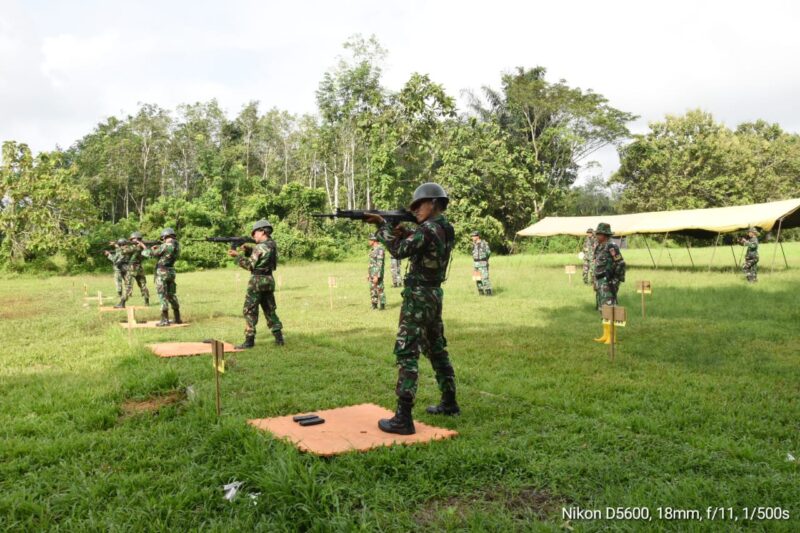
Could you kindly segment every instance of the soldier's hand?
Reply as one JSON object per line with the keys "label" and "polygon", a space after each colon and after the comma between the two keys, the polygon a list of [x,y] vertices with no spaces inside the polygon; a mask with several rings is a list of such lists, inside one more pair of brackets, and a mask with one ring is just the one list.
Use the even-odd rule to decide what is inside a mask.
{"label": "soldier's hand", "polygon": [[378,214],[372,213],[366,213],[364,217],[364,221],[368,223],[372,223],[379,226],[384,224],[386,222],[384,218]]}
{"label": "soldier's hand", "polygon": [[231,257],[236,257],[240,254],[239,253],[238,251],[232,249],[228,249],[227,252],[227,254]]}
{"label": "soldier's hand", "polygon": [[106,250],[105,249],[104,254],[107,256],[111,255],[110,254],[110,252]]}

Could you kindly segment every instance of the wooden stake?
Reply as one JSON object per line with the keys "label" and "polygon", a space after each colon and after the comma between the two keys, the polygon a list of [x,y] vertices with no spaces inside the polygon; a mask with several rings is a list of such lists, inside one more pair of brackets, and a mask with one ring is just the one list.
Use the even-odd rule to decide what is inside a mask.
{"label": "wooden stake", "polygon": [[220,375],[219,367],[220,360],[224,360],[224,344],[217,340],[212,340],[212,350],[214,361],[214,367],[216,387],[216,411],[217,417],[221,417],[221,402]]}
{"label": "wooden stake", "polygon": [[610,336],[610,360],[613,362],[615,358],[616,326],[615,324],[616,316],[616,306],[611,306]]}
{"label": "wooden stake", "polygon": [[645,316],[645,294],[644,290],[642,290],[641,295],[642,319],[643,318],[644,320]]}

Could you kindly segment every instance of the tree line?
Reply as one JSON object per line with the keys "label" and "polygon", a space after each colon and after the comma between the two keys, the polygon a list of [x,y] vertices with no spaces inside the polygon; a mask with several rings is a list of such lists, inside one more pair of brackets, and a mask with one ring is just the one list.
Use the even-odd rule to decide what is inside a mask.
{"label": "tree line", "polygon": [[[549,214],[599,214],[629,210],[732,205],[797,195],[798,136],[761,121],[731,131],[699,111],[651,125],[649,134],[631,136],[627,126],[637,116],[612,107],[603,95],[548,79],[544,67],[518,68],[501,76],[499,88],[488,86],[468,95],[468,108],[458,110],[455,98],[427,75],[414,72],[398,91],[383,85],[382,66],[386,53],[375,38],[353,37],[345,43],[343,56],[322,77],[316,93],[317,112],[299,116],[251,101],[230,118],[215,100],[178,106],[174,111],[143,103],[131,116],[107,118],[69,148],[33,154],[24,143],[5,141],[0,168],[0,261],[7,267],[90,269],[106,265],[102,253],[107,241],[139,229],[151,235],[167,224],[176,228],[183,239],[183,267],[217,267],[225,256],[211,244],[194,240],[213,235],[238,235],[259,217],[271,219],[283,257],[334,260],[362,248],[367,227],[312,219],[309,213],[340,208],[396,208],[405,205],[418,183],[434,180],[445,186],[452,198],[448,212],[457,227],[460,246],[467,249],[469,231],[480,230],[495,250],[508,250],[518,230]],[[597,175],[575,188],[579,168],[596,150],[609,145],[618,146],[623,164],[609,183]]]}

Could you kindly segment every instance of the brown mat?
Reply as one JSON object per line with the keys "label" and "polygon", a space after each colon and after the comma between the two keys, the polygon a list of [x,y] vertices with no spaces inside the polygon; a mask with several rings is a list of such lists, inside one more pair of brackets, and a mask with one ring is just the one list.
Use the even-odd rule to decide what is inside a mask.
{"label": "brown mat", "polygon": [[[161,329],[166,329],[175,328],[186,327],[190,325],[190,323],[184,322],[180,324],[175,324],[170,322],[169,326],[156,326],[160,321],[155,321],[138,322],[130,326],[134,329],[141,328],[154,328],[158,327]],[[120,326],[125,329],[128,329],[129,326],[127,322],[120,322]]]}
{"label": "brown mat", "polygon": [[117,312],[121,311],[125,313],[128,308],[137,310],[140,309],[148,309],[151,307],[143,306],[129,306],[125,308],[116,308],[112,306],[101,306],[99,308],[100,312]]}
{"label": "brown mat", "polygon": [[397,444],[411,444],[449,438],[459,435],[456,431],[430,426],[415,420],[416,433],[412,435],[396,435],[382,432],[377,425],[379,419],[392,417],[394,412],[373,404],[360,404],[352,406],[312,412],[325,420],[324,424],[309,426],[301,426],[292,420],[293,415],[270,418],[248,420],[248,423],[259,429],[268,431],[279,438],[285,438],[302,451],[310,452],[322,456],[331,456],[356,450],[361,451]]}
{"label": "brown mat", "polygon": [[[159,343],[146,345],[156,356],[165,358],[172,357],[176,357],[200,355],[212,354],[212,345],[207,343],[199,342],[170,342],[166,343]],[[234,344],[224,343],[226,353],[243,351],[234,348]]]}

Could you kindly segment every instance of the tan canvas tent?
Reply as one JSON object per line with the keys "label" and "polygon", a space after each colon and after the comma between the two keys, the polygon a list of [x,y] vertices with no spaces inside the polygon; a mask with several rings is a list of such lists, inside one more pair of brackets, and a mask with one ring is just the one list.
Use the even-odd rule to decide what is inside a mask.
{"label": "tan canvas tent", "polygon": [[773,202],[730,207],[653,212],[606,216],[570,217],[548,217],[518,232],[518,236],[545,236],[564,235],[583,236],[588,228],[595,228],[599,222],[609,223],[615,235],[622,236],[634,234],[675,233],[692,235],[698,237],[714,237],[720,234],[744,230],[753,225],[765,231],[771,231],[774,227],[786,229],[800,226],[800,198]]}

